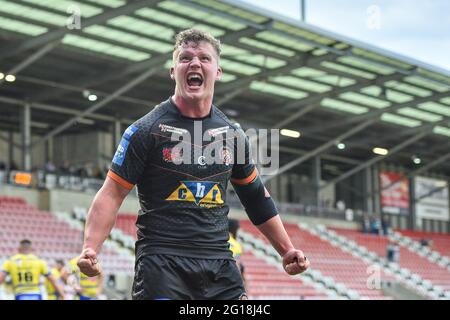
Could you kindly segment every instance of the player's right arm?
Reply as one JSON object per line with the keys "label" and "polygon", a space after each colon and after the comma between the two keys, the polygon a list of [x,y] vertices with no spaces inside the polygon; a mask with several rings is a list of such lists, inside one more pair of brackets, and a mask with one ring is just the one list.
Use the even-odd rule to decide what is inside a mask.
{"label": "player's right arm", "polygon": [[125,197],[142,176],[147,162],[147,158],[150,150],[153,145],[152,136],[149,131],[151,127],[151,120],[147,115],[128,127],[125,131],[112,161],[111,166],[106,179],[102,187],[96,195],[87,216],[85,231],[83,250],[77,263],[82,273],[90,277],[96,276],[102,272],[100,266],[97,262],[97,256],[103,243],[108,236],[115,223],[117,213]]}
{"label": "player's right arm", "polygon": [[123,201],[131,189],[126,188],[108,176],[105,181],[102,187],[97,193],[90,208],[87,216],[85,229],[83,250],[79,258],[77,263],[82,273],[88,276],[93,276],[97,275],[102,271],[97,261],[97,255],[100,251],[103,243],[110,233],[115,223],[117,213]]}

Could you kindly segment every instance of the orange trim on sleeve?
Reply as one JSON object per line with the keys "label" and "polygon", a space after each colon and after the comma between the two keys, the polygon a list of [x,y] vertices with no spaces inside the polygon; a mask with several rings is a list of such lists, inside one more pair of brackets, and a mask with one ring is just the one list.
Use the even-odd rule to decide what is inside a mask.
{"label": "orange trim on sleeve", "polygon": [[231,181],[233,184],[244,185],[250,184],[250,183],[254,181],[254,180],[257,176],[258,172],[256,168],[254,168],[253,172],[247,178],[241,179],[231,179]]}
{"label": "orange trim on sleeve", "polygon": [[129,190],[131,190],[134,186],[134,185],[130,183],[115,173],[113,171],[109,170],[107,176],[109,177],[119,184],[123,187]]}

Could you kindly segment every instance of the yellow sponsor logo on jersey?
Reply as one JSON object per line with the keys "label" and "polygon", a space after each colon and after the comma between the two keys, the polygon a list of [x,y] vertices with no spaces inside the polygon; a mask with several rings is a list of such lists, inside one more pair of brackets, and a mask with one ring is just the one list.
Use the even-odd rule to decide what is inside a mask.
{"label": "yellow sponsor logo on jersey", "polygon": [[217,183],[213,182],[203,181],[182,181],[179,186],[176,190],[172,192],[170,196],[165,199],[171,201],[175,201],[194,202],[198,205],[204,207],[214,207],[220,205],[224,203],[221,193],[220,189]]}

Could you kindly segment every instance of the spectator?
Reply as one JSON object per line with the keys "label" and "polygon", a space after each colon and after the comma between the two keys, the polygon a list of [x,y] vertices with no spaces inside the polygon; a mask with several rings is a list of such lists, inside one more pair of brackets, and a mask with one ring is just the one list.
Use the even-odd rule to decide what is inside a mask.
{"label": "spectator", "polygon": [[353,221],[354,217],[354,213],[352,209],[348,208],[345,211],[345,217],[347,221]]}
{"label": "spectator", "polygon": [[56,171],[56,167],[53,163],[52,161],[48,161],[45,166],[45,171],[48,173],[54,173]]}
{"label": "spectator", "polygon": [[386,249],[386,257],[389,262],[394,262],[394,249],[393,242],[390,241],[387,246]]}
{"label": "spectator", "polygon": [[96,179],[102,179],[102,181],[105,177],[105,176],[99,167],[95,167],[93,172],[93,176],[92,177]]}
{"label": "spectator", "polygon": [[6,166],[4,162],[2,161],[0,161],[0,170],[5,170],[6,168]]}
{"label": "spectator", "polygon": [[61,165],[59,169],[59,173],[62,175],[69,175],[70,173],[70,169],[69,171],[70,166],[68,161],[66,160],[65,160],[62,165]]}
{"label": "spectator", "polygon": [[386,248],[387,254],[387,260],[390,262],[394,262],[398,263],[400,258],[400,248],[398,244],[392,241],[390,241]]}
{"label": "spectator", "polygon": [[340,200],[338,200],[336,204],[336,208],[340,211],[344,211],[346,207],[344,201]]}
{"label": "spectator", "polygon": [[394,257],[394,262],[399,263],[400,257],[400,248],[398,244],[396,243],[395,242],[393,248],[394,252],[393,259]]}
{"label": "spectator", "polygon": [[363,233],[370,233],[371,224],[370,221],[369,216],[365,213],[363,214],[362,223],[362,227]]}
{"label": "spectator", "polygon": [[382,228],[383,232],[383,235],[388,235],[390,231],[390,226],[389,219],[387,215],[383,215],[381,223]]}
{"label": "spectator", "polygon": [[422,247],[429,247],[431,250],[432,244],[432,240],[423,238],[421,239],[419,240],[421,241],[419,241]]}
{"label": "spectator", "polygon": [[15,162],[13,160],[10,165],[10,170],[12,171],[17,170],[19,169]]}
{"label": "spectator", "polygon": [[87,167],[82,166],[80,167],[76,170],[76,175],[82,178],[87,178],[88,176],[88,172],[86,168]]}
{"label": "spectator", "polygon": [[374,234],[379,235],[380,231],[381,224],[379,218],[376,218],[372,216],[370,219],[370,225],[371,233]]}

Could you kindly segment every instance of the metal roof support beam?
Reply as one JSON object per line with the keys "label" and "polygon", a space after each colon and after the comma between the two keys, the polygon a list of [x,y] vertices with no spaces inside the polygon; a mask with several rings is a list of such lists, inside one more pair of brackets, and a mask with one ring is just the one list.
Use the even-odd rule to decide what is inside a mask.
{"label": "metal roof support beam", "polygon": [[[159,55],[151,58],[128,66],[119,70],[115,70],[110,73],[106,73],[104,76],[95,78],[85,79],[89,86],[96,85],[125,76],[125,75],[140,71],[144,69],[151,68],[155,67],[159,65],[162,67],[167,60],[172,58],[172,52],[167,53]],[[243,30],[223,36],[222,41],[228,41],[228,39],[233,39],[236,37],[246,36],[250,36],[254,34],[255,30],[249,28]]]}
{"label": "metal roof support beam", "polygon": [[[388,51],[377,48],[371,47],[363,43],[340,36],[338,37],[333,32],[327,32],[324,30],[305,23],[299,22],[294,23],[285,21],[285,17],[273,14],[269,15],[273,17],[277,16],[276,19],[280,20],[284,23],[291,24],[312,33],[317,33],[322,36],[332,39],[336,38],[338,42],[347,43],[351,46],[375,51],[377,54],[386,55],[393,59],[400,60],[406,60],[406,64],[415,65],[416,61],[399,55],[395,55]],[[265,30],[276,33],[281,36],[306,43],[318,48],[334,53],[339,56],[349,56],[357,58],[369,60],[367,58],[357,55],[350,49],[346,49],[340,50],[331,45],[325,45],[294,34],[285,33],[270,26],[270,27]],[[378,65],[387,67],[399,73],[410,76],[417,76],[439,84],[449,85],[449,83],[438,80],[419,73],[416,66],[411,70],[402,69],[394,65],[380,61],[373,61]],[[240,1],[232,0],[222,0],[226,3],[246,8],[257,14],[267,15],[264,10]],[[419,68],[429,69],[430,66],[419,65]],[[449,74],[443,69],[433,72],[443,72],[447,75]],[[435,70],[440,68],[432,67]],[[221,11],[215,10],[213,10],[219,12]],[[182,2],[187,2],[186,0]]]}
{"label": "metal roof support beam", "polygon": [[[53,81],[45,80],[28,76],[21,76],[20,79],[22,81],[47,87],[65,90],[69,92],[73,92],[77,93],[81,95],[86,88],[85,87],[69,85]],[[146,107],[150,104],[157,104],[152,101],[142,99],[123,95],[119,97],[118,96],[117,100],[125,103],[130,103]],[[110,92],[106,92],[101,90],[94,89],[96,90],[89,90],[89,92],[97,95],[98,96],[106,96],[110,95]],[[29,96],[27,100],[33,101]]]}
{"label": "metal roof support beam", "polygon": [[14,141],[14,135],[12,130],[9,130],[8,133],[9,146],[8,147],[8,157],[7,170],[10,171],[14,164],[14,147],[13,149]]}
{"label": "metal roof support beam", "polygon": [[413,175],[417,175],[430,169],[450,159],[450,152],[440,157],[433,161],[415,170],[411,173],[411,177]]}
{"label": "metal roof support beam", "polygon": [[297,58],[296,63],[289,63],[281,67],[276,68],[272,69],[268,69],[252,76],[244,77],[241,79],[221,86],[217,88],[217,93],[223,93],[228,92],[237,88],[241,88],[243,86],[248,85],[254,80],[262,79],[266,78],[287,72],[292,70],[292,68],[298,67],[309,66],[315,63],[328,60],[333,59],[334,55],[329,54],[322,56],[317,57],[309,54],[305,54]]}
{"label": "metal roof support beam", "polygon": [[[16,55],[27,50],[41,46],[54,41],[62,39],[64,36],[72,31],[66,27],[62,27],[33,38],[13,47],[7,47],[0,50],[0,59]],[[86,27],[97,24],[100,24],[108,20],[121,15],[127,15],[139,9],[160,2],[157,0],[135,0],[137,1],[129,2],[122,6],[83,20],[81,26]]]}
{"label": "metal roof support beam", "polygon": [[[43,47],[34,53],[26,59],[12,68],[6,73],[9,74],[16,75],[21,71],[49,52],[58,45],[58,44],[57,40],[53,42],[48,44]],[[4,83],[4,79],[0,79],[0,84]]]}
{"label": "metal roof support beam", "polygon": [[86,116],[91,114],[104,106],[108,103],[124,93],[142,82],[159,70],[159,68],[155,69],[150,69],[143,73],[132,81],[126,84],[101,101],[95,104],[86,110],[80,113],[76,116],[67,121],[56,128],[31,145],[33,147],[46,141],[50,138],[54,136],[68,128],[74,124],[80,119]]}
{"label": "metal roof support beam", "polygon": [[261,25],[245,19],[237,17],[222,11],[207,7],[205,7],[199,4],[197,4],[191,1],[183,0],[174,0],[174,2],[190,6],[191,7],[216,15],[239,23],[244,24],[253,28],[261,30],[265,30],[266,28],[265,27]]}
{"label": "metal roof support beam", "polygon": [[31,146],[30,148],[31,142],[31,109],[29,104],[25,104],[22,113],[21,129],[22,133],[22,166],[24,170],[29,171],[31,170]]}
{"label": "metal roof support beam", "polygon": [[[351,49],[347,49],[341,50],[329,45],[325,45],[305,38],[297,35],[289,34],[273,28],[272,24],[268,24],[265,30],[272,32],[282,37],[289,38],[293,40],[301,41],[314,47],[315,48],[320,48],[336,55],[337,56],[349,56],[364,59],[366,58],[357,55],[353,53]],[[429,80],[438,83],[443,83],[439,81],[418,73],[416,68],[409,70],[399,68],[393,65],[388,64],[377,60],[377,64],[391,69],[405,76],[418,76]],[[223,12],[216,10],[212,9],[213,14],[223,14]],[[232,18],[237,19],[234,16],[226,14],[226,18]],[[178,2],[187,3],[192,4],[185,0],[178,0]],[[242,19],[241,23],[245,23],[249,25],[248,21]],[[203,6],[202,8],[204,11],[205,9]],[[448,83],[445,84],[448,85]]]}
{"label": "metal roof support beam", "polygon": [[292,103],[288,104],[283,108],[287,110],[295,108],[299,106],[318,102],[324,98],[334,98],[343,93],[353,91],[357,91],[367,86],[374,85],[378,85],[382,84],[386,81],[393,80],[399,80],[405,76],[401,74],[398,73],[390,75],[377,77],[376,79],[370,80],[362,80],[352,85],[344,87],[338,87],[330,91],[323,94],[312,96],[308,98],[292,102]]}
{"label": "metal roof support beam", "polygon": [[331,184],[335,184],[374,164],[396,153],[415,142],[421,139],[427,135],[432,132],[434,125],[426,125],[420,132],[400,144],[389,150],[389,153],[386,155],[378,156],[369,160],[366,162],[346,172],[340,176],[336,178],[321,186],[322,189],[326,187]]}
{"label": "metal roof support beam", "polygon": [[[337,96],[345,92],[353,91],[358,90],[368,85],[375,84],[386,81],[401,78],[404,76],[400,74],[396,74],[394,75],[380,77],[374,80],[360,81],[360,82],[350,86],[335,89],[327,93],[314,95],[307,98],[301,100],[297,100],[287,104],[283,109],[289,110],[295,108],[302,106],[309,105],[305,110],[301,109],[284,120],[278,123],[275,127],[284,126],[296,120],[308,112],[313,110],[319,106],[322,99],[327,98],[332,98]],[[321,126],[321,131],[323,128]]]}
{"label": "metal roof support beam", "polygon": [[231,14],[215,9],[205,7],[194,3],[190,1],[182,0],[175,0],[176,2],[188,5],[192,7],[197,8],[203,11],[209,12],[215,15],[218,15],[228,19],[233,20],[239,23],[245,24],[254,28],[259,29],[258,31],[269,31],[274,33],[280,36],[297,41],[301,41],[315,48],[319,48],[332,52],[337,55],[347,55],[352,53],[348,50],[340,50],[330,46],[324,45],[318,42],[313,41],[301,36],[288,34],[274,28],[273,27],[270,19],[269,23],[263,24],[265,25],[256,24],[252,21],[237,17]]}
{"label": "metal roof support beam", "polygon": [[300,118],[307,113],[311,111],[317,107],[318,106],[314,104],[310,104],[310,105],[304,107],[300,109],[296,112],[283,120],[276,123],[273,127],[274,128],[280,128],[280,129],[288,124],[289,124],[295,120]]}
{"label": "metal roof support beam", "polygon": [[[328,154],[322,154],[321,157],[323,159],[338,162],[354,165],[358,165],[362,162],[355,160],[349,158]],[[295,148],[292,148],[284,146],[281,146],[277,147],[272,147],[271,150],[278,150],[278,151],[290,154],[299,155],[304,155],[308,153],[310,151],[307,151]]]}
{"label": "metal roof support beam", "polygon": [[0,140],[2,140],[13,147],[19,149],[21,149],[22,145],[20,144],[15,143],[13,142],[11,143],[10,141],[9,132],[7,132],[5,133],[9,136],[5,137],[3,133],[1,134],[0,135]]}
{"label": "metal roof support beam", "polygon": [[276,174],[265,177],[264,181],[269,181],[277,175],[279,175],[283,173],[317,155],[318,155],[330,147],[334,145],[336,141],[345,139],[359,132],[372,124],[374,120],[369,120],[365,122],[333,139],[300,157],[290,162],[283,166],[278,170]]}
{"label": "metal roof support beam", "polygon": [[338,127],[351,124],[352,123],[374,118],[381,116],[384,112],[393,112],[398,110],[402,108],[410,107],[414,107],[422,103],[436,101],[444,97],[448,97],[449,93],[448,92],[444,92],[435,94],[429,97],[418,98],[408,102],[398,104],[394,104],[391,106],[386,108],[374,110],[367,113],[350,117],[338,122],[332,122],[328,124],[324,124],[321,128],[314,128],[310,130],[307,128],[305,128],[305,132],[312,133],[310,134],[320,131]]}
{"label": "metal roof support beam", "polygon": [[[221,105],[231,100],[242,92],[246,91],[253,80],[258,80],[267,78],[271,76],[279,74],[284,72],[289,71],[296,66],[307,66],[310,64],[317,63],[320,61],[324,61],[333,58],[328,55],[319,57],[315,57],[311,56],[311,59],[308,55],[299,56],[299,60],[290,59],[290,63],[284,66],[274,69],[267,70],[249,77],[242,78],[242,80],[238,80],[231,83],[229,85],[219,86],[217,90],[220,93],[227,92],[231,90],[235,90],[230,94],[225,95],[216,105]],[[302,60],[306,60],[304,64]],[[274,126],[275,128],[278,126]]]}
{"label": "metal roof support beam", "polygon": [[[92,76],[85,78],[81,78],[76,81],[75,86],[83,86],[86,88],[96,85],[125,76],[125,75],[139,71],[158,68],[160,71],[162,68],[164,63],[167,59],[166,55],[162,55],[156,57],[152,59],[145,60],[141,62],[133,64],[121,69],[117,70],[113,70],[102,75]],[[64,94],[66,91],[52,89],[44,91],[30,98],[31,101],[43,101],[58,97]]]}
{"label": "metal roof support beam", "polygon": [[232,92],[226,94],[222,97],[216,102],[214,104],[218,106],[220,106],[226,103],[231,100],[235,97],[237,96],[248,89],[248,86],[247,86],[240,88],[236,89]]}
{"label": "metal roof support beam", "polygon": [[[40,103],[32,103],[31,106],[32,109],[42,110],[57,113],[71,115],[75,116],[79,114],[79,112],[69,108]],[[22,106],[26,103],[26,101],[12,98],[8,97],[4,97],[0,96],[0,102],[2,102],[15,105]],[[116,120],[114,117],[105,115],[97,114],[89,114],[88,117],[95,120],[105,121],[109,122],[113,122]],[[128,119],[121,119],[121,122],[128,125],[134,122],[134,120]]]}
{"label": "metal roof support beam", "polygon": [[[172,52],[153,56],[148,59],[119,68],[114,69],[101,75],[90,76],[77,79],[75,86],[82,86],[86,88],[101,84],[115,79],[122,78],[127,75],[151,68],[159,67],[162,69],[166,61],[171,58]],[[60,96],[60,95],[64,94],[64,91],[56,90],[47,90],[31,97],[30,100],[35,101],[43,101]],[[222,41],[226,41],[235,37],[250,36],[256,32],[254,29],[248,28],[237,32],[228,34],[222,37]]]}

